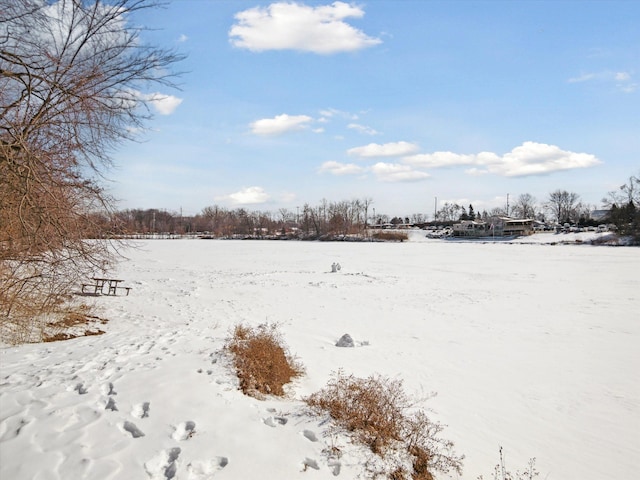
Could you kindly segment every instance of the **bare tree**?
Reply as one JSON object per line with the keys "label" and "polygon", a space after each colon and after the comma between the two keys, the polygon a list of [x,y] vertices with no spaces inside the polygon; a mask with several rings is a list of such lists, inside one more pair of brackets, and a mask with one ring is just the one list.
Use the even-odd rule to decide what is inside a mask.
{"label": "bare tree", "polygon": [[640,173],[636,176],[631,176],[626,183],[620,186],[618,190],[608,192],[607,196],[602,199],[602,203],[608,208],[611,208],[613,205],[622,206],[626,204],[633,203],[637,206],[640,206]]}
{"label": "bare tree", "polygon": [[557,222],[562,223],[577,221],[577,210],[580,198],[578,194],[564,190],[557,190],[550,193],[549,198],[546,204],[546,208],[550,211],[555,218]]}
{"label": "bare tree", "polygon": [[512,214],[517,218],[527,219],[528,218],[532,219],[536,217],[537,211],[537,203],[535,197],[530,194],[526,193],[520,195],[513,206],[512,210]]}
{"label": "bare tree", "polygon": [[0,0],[0,190],[0,320],[5,325],[19,318],[33,318],[59,304],[79,278],[97,270],[106,270],[113,259],[107,241],[85,242],[87,236],[100,236],[91,214],[96,211],[111,212],[111,200],[100,181],[111,165],[110,153],[123,141],[128,140],[151,118],[149,103],[160,99],[159,94],[147,92],[150,86],[173,86],[170,67],[181,58],[176,53],[145,45],[140,36],[141,30],[126,23],[130,13],[155,5],[148,0],[115,0],[108,3],[77,0]]}

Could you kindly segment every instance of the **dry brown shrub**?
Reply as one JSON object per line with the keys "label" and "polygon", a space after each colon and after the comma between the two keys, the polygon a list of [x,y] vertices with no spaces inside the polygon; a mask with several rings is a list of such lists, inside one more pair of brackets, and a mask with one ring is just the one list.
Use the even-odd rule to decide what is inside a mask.
{"label": "dry brown shrub", "polygon": [[285,396],[284,386],[303,374],[303,367],[297,360],[290,355],[286,346],[283,341],[276,324],[262,324],[254,328],[243,325],[236,325],[230,337],[225,344],[225,349],[230,352],[243,393],[259,398],[263,395]]}
{"label": "dry brown shrub", "polygon": [[0,318],[0,339],[6,343],[15,344],[62,341],[84,336],[100,335],[106,332],[98,327],[108,321],[92,314],[92,307],[84,304],[79,305],[61,303],[51,305],[48,312],[44,312],[38,307],[30,308],[22,307],[18,309],[14,307],[13,315],[9,318]]}
{"label": "dry brown shrub", "polygon": [[373,239],[384,241],[397,241],[402,242],[408,240],[408,235],[403,232],[387,232],[381,231],[383,232],[377,232],[372,235]]}
{"label": "dry brown shrub", "polygon": [[95,325],[100,324],[107,324],[106,320],[91,314],[91,308],[86,305],[79,305],[79,306],[69,310],[58,312],[57,317],[46,323],[42,330],[41,336],[43,342],[51,342],[67,340],[79,337],[101,335],[106,332]]}
{"label": "dry brown shrub", "polygon": [[401,380],[394,380],[376,374],[363,379],[337,372],[323,389],[304,399],[314,413],[320,415],[328,414],[333,421],[335,430],[347,432],[356,442],[368,448],[380,461],[375,460],[368,462],[367,469],[373,477],[384,475],[391,479],[404,480],[410,478],[417,480],[432,480],[434,472],[446,473],[452,470],[461,475],[462,459],[453,453],[453,443],[438,437],[444,426],[430,420],[424,411],[418,410],[403,389]]}

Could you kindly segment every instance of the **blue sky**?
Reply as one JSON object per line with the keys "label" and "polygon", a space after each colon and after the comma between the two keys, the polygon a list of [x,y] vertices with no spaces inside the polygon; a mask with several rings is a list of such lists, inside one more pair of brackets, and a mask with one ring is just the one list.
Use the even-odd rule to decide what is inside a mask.
{"label": "blue sky", "polygon": [[552,190],[565,189],[579,194],[583,202],[599,206],[601,198],[640,171],[640,1],[460,1],[289,2],[174,0],[166,8],[143,12],[131,20],[151,28],[142,39],[188,55],[176,68],[186,72],[180,79],[181,89],[156,92],[167,96],[154,103],[156,115],[142,142],[123,145],[116,153],[111,188],[121,208],[157,208],[194,214],[211,205],[275,212],[321,202],[371,198],[377,212],[391,215],[432,214],[435,200],[472,204],[476,210],[496,208],[524,193],[533,194],[541,204]]}

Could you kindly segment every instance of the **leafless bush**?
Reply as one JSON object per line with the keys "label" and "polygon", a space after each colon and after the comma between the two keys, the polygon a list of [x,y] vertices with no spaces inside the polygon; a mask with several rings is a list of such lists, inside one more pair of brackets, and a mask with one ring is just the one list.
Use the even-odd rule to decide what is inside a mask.
{"label": "leafless bush", "polygon": [[372,477],[383,475],[393,479],[432,480],[435,472],[446,473],[453,470],[461,475],[463,457],[457,457],[453,451],[453,443],[438,437],[444,426],[429,419],[423,410],[417,409],[403,389],[402,380],[394,380],[376,374],[364,379],[337,372],[323,389],[306,398],[305,402],[316,415],[328,415],[334,421],[334,430],[347,432],[356,442],[368,448],[376,456],[371,458],[366,467]]}
{"label": "leafless bush", "polygon": [[[535,468],[535,458],[531,458],[526,469],[521,472],[518,470],[514,473],[506,469],[502,446],[500,447],[499,452],[500,459],[498,464],[494,467],[493,480],[532,480],[540,474]],[[482,474],[477,480],[483,480]]]}
{"label": "leafless bush", "polygon": [[230,337],[225,344],[225,349],[231,353],[236,372],[240,382],[240,388],[244,393],[258,398],[262,395],[272,395],[281,396],[285,395],[284,386],[303,373],[303,366],[291,356],[281,337],[276,324],[263,324],[254,328],[242,325],[236,325]]}
{"label": "leafless bush", "polygon": [[372,235],[372,238],[379,240],[386,241],[397,241],[402,242],[408,240],[408,235],[403,232],[387,232],[381,231],[383,232],[377,232]]}

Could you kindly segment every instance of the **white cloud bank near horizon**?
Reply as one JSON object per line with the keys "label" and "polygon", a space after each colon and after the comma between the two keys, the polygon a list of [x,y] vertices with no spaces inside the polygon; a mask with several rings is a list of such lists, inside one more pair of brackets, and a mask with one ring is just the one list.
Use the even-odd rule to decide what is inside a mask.
{"label": "white cloud bank near horizon", "polygon": [[235,205],[252,205],[265,203],[270,200],[271,196],[261,187],[257,186],[251,186],[253,187],[248,187],[224,197],[220,197],[219,200],[228,200]]}
{"label": "white cloud bank near horizon", "polygon": [[347,154],[362,158],[391,157],[395,156],[400,158],[400,163],[377,163],[369,167],[358,168],[353,164],[344,164],[336,161],[326,162],[319,169],[320,173],[330,173],[334,175],[359,174],[371,170],[379,180],[387,182],[424,180],[430,177],[428,173],[419,169],[432,169],[467,166],[466,174],[475,176],[490,174],[506,177],[519,177],[548,174],[559,171],[592,167],[602,163],[595,155],[562,150],[558,146],[528,141],[503,155],[490,152],[482,152],[475,154],[465,154],[443,151],[410,155],[405,154],[418,149],[417,145],[406,142],[395,142],[384,144],[372,144],[347,150]]}
{"label": "white cloud bank near horizon", "polygon": [[492,152],[481,152],[477,154],[458,154],[451,152],[436,152],[429,154],[419,154],[403,158],[404,163],[421,168],[437,168],[459,166],[468,166],[481,167],[468,173],[491,173],[502,176],[511,177],[548,174],[557,171],[591,167],[602,163],[597,157],[591,154],[573,152],[560,149],[558,146],[541,143],[527,141],[502,156]]}
{"label": "white cloud bank near horizon", "polygon": [[354,51],[380,44],[382,40],[369,36],[344,21],[349,18],[361,18],[365,11],[357,5],[340,2],[313,7],[298,3],[278,2],[264,7],[255,7],[240,12],[235,15],[236,22],[229,31],[230,42],[233,46],[257,52],[272,50],[294,50],[310,52],[318,54],[329,54]]}

